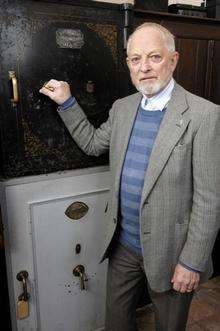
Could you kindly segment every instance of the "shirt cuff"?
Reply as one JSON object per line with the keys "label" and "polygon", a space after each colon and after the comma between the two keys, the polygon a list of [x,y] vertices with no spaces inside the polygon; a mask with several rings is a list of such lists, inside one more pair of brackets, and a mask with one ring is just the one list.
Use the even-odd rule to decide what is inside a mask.
{"label": "shirt cuff", "polygon": [[72,96],[68,98],[63,104],[59,106],[57,110],[59,111],[57,112],[61,112],[66,110],[74,105],[76,101],[75,97]]}
{"label": "shirt cuff", "polygon": [[197,273],[201,273],[201,271],[195,269],[190,267],[191,266],[189,266],[185,264],[180,261],[178,263],[185,268],[190,271],[197,272]]}

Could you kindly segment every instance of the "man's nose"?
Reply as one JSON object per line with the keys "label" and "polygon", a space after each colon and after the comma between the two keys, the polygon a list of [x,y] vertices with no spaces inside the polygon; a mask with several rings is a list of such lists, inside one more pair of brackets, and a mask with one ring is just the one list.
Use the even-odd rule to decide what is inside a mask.
{"label": "man's nose", "polygon": [[141,63],[140,70],[144,72],[147,72],[151,70],[152,69],[150,65],[148,60],[146,59],[147,60],[143,60]]}

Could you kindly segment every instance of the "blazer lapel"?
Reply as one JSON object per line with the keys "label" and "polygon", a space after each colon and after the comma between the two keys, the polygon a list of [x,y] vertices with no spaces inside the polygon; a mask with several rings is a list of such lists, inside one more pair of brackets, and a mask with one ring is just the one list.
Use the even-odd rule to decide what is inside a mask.
{"label": "blazer lapel", "polygon": [[163,119],[157,136],[152,150],[146,174],[142,193],[142,197],[141,206],[149,194],[166,163],[174,147],[186,129],[190,120],[188,116],[186,111],[188,107],[185,96],[184,90],[177,84],[176,84],[170,101]]}
{"label": "blazer lapel", "polygon": [[117,166],[117,170],[115,178],[115,186],[116,194],[118,194],[120,182],[121,173],[124,160],[131,133],[134,121],[136,117],[137,112],[140,102],[142,98],[142,94],[140,93],[135,93],[137,94],[133,95],[123,112],[123,117],[120,121],[120,131],[118,134],[118,141],[120,141],[120,146],[117,152],[118,158]]}

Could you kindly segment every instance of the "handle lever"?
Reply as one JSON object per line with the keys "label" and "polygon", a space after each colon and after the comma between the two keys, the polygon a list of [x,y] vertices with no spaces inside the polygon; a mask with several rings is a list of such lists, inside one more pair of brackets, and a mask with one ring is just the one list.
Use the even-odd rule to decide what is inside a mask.
{"label": "handle lever", "polygon": [[19,102],[18,89],[18,84],[16,75],[15,71],[9,71],[9,78],[12,82],[13,96],[13,98],[11,100],[12,104],[14,105],[18,103]]}
{"label": "handle lever", "polygon": [[80,286],[81,290],[85,290],[85,269],[83,265],[77,265],[73,270],[73,275],[77,277],[80,277]]}
{"label": "handle lever", "polygon": [[17,280],[22,282],[23,290],[22,294],[18,297],[19,302],[20,301],[22,300],[24,301],[28,301],[29,297],[30,299],[30,295],[27,291],[27,284],[28,272],[24,270],[25,271],[20,271],[17,275],[17,277],[16,275]]}

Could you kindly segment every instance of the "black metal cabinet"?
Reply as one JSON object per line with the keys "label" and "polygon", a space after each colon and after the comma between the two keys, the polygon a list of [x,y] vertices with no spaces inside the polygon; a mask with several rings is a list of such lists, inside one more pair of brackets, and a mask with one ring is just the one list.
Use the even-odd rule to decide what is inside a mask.
{"label": "black metal cabinet", "polygon": [[[106,164],[108,160],[107,154],[98,158],[86,156],[73,141],[56,112],[56,104],[38,92],[43,83],[52,78],[69,82],[73,93],[85,111],[89,119],[96,127],[106,120],[113,101],[126,93],[128,82],[126,70],[124,65],[123,32],[124,17],[122,6],[99,3],[91,1],[8,1],[3,1],[0,10],[0,22],[2,29],[0,40],[0,64],[1,84],[0,88],[1,108],[1,170],[4,178],[46,173],[63,170],[88,167]],[[12,100],[17,87],[18,91],[18,102]],[[10,72],[14,72],[15,78],[9,79]]]}

